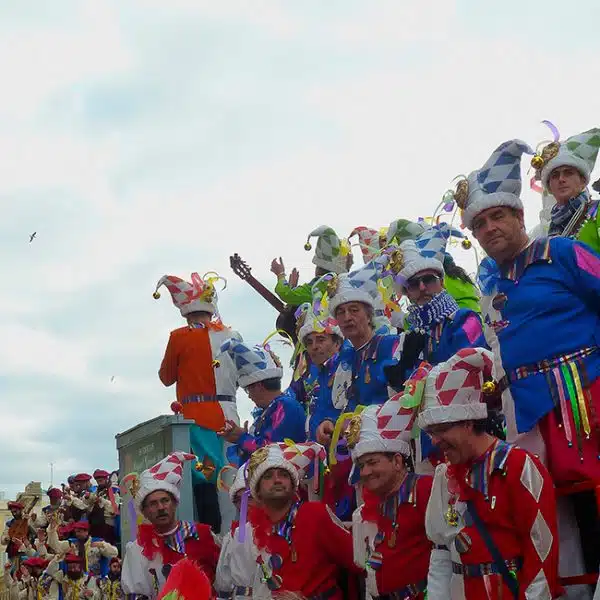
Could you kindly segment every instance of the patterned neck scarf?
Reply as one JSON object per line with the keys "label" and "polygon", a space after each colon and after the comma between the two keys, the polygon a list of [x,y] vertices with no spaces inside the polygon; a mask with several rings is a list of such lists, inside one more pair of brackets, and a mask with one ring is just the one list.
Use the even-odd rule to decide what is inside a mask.
{"label": "patterned neck scarf", "polygon": [[590,198],[589,191],[585,188],[582,192],[564,204],[557,203],[552,207],[551,214],[551,220],[549,228],[548,237],[561,236],[569,223],[578,211],[582,210],[583,206],[589,202]]}
{"label": "patterned neck scarf", "polygon": [[458,311],[459,307],[453,297],[444,290],[433,297],[431,301],[422,306],[411,304],[408,308],[408,315],[407,319],[411,330],[415,330],[424,332],[428,332],[436,325],[443,321],[448,317]]}

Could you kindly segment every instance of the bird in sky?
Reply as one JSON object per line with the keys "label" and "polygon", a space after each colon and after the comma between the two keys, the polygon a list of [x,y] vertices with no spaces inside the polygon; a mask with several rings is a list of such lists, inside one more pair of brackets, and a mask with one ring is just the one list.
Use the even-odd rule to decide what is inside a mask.
{"label": "bird in sky", "polygon": [[112,375],[110,380],[112,384],[113,381],[114,383],[115,378],[114,374],[113,377]]}
{"label": "bird in sky", "polygon": [[29,243],[31,243],[34,239],[36,237],[37,233],[35,230],[31,235],[30,233],[30,238]]}

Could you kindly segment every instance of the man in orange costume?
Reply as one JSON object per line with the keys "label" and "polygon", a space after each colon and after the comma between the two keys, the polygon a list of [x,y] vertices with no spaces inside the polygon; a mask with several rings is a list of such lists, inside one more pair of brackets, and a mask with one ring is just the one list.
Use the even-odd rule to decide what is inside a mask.
{"label": "man in orange costume", "polygon": [[203,279],[196,273],[192,273],[191,283],[174,276],[164,276],[159,280],[154,297],[160,297],[158,290],[162,285],[166,286],[172,297],[173,303],[187,321],[186,325],[172,331],[159,372],[160,379],[165,386],[176,384],[177,401],[173,406],[174,412],[182,412],[185,418],[194,420],[196,424],[190,428],[191,449],[199,458],[201,468],[193,471],[194,492],[199,521],[211,525],[216,532],[228,530],[235,511],[226,492],[217,492],[216,483],[217,475],[226,462],[224,442],[216,433],[224,428],[226,419],[239,423],[236,403],[237,371],[229,355],[220,351],[221,345],[230,338],[242,339],[238,333],[223,325],[217,311],[215,283],[219,278],[205,275]]}

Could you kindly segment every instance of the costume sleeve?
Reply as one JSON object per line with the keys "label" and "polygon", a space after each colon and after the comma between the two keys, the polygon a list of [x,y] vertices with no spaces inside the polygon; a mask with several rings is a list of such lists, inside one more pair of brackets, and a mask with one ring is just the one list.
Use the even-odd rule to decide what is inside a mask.
{"label": "costume sleeve", "polygon": [[172,385],[177,382],[178,366],[178,357],[177,344],[172,333],[171,332],[165,353],[159,372],[159,377],[162,383],[167,387]]}
{"label": "costume sleeve", "polygon": [[558,583],[558,532],[554,486],[549,474],[541,462],[532,455],[523,451],[521,457],[516,458],[513,464],[508,464],[507,475],[515,524],[521,536],[523,567],[519,574],[519,584],[527,598],[557,597],[560,593],[560,587]]}
{"label": "costume sleeve", "polygon": [[573,293],[581,298],[596,312],[600,312],[600,255],[584,244],[561,238],[552,238],[551,245],[553,258],[557,258],[568,270],[571,276],[571,284]]}
{"label": "costume sleeve", "polygon": [[439,547],[432,550],[430,558],[430,562],[427,580],[427,600],[448,600],[450,595],[452,572],[452,564],[449,550]]}
{"label": "costume sleeve", "polygon": [[483,331],[483,326],[482,321],[479,315],[469,310],[460,310],[453,321],[452,326],[451,352],[454,354],[462,349],[480,347],[487,348],[487,343]]}
{"label": "costume sleeve", "polygon": [[312,301],[312,286],[308,283],[300,285],[292,289],[284,278],[279,278],[274,292],[280,297],[282,301],[291,306],[299,306],[304,303]]}
{"label": "costume sleeve", "polygon": [[214,587],[217,593],[227,593],[231,592],[234,586],[231,571],[231,547],[234,542],[231,533],[227,533],[223,539],[215,574]]}
{"label": "costume sleeve", "polygon": [[50,526],[47,531],[47,544],[56,554],[62,553],[66,553],[70,548],[70,542],[67,540],[59,540],[58,533],[56,527]]}
{"label": "costume sleeve", "polygon": [[127,594],[137,594],[152,597],[154,596],[153,584],[149,573],[144,564],[144,560],[139,547],[135,542],[129,542],[126,549],[122,568],[121,581],[123,591]]}
{"label": "costume sleeve", "polygon": [[477,286],[471,283],[468,283],[456,278],[446,275],[444,279],[444,286],[447,291],[456,301],[460,308],[471,310],[479,314],[481,313],[480,302],[480,295]]}
{"label": "costume sleeve", "polygon": [[353,540],[352,535],[339,519],[331,510],[329,506],[321,503],[314,503],[320,517],[316,522],[316,533],[319,538],[319,544],[324,550],[329,557],[331,561],[348,570],[351,572],[361,574],[364,570],[356,565],[354,559]]}
{"label": "costume sleeve", "polygon": [[104,541],[100,541],[102,542],[97,542],[99,551],[102,556],[108,558],[118,557],[118,549],[114,546]]}
{"label": "costume sleeve", "polygon": [[281,400],[272,412],[270,421],[259,435],[254,435],[247,433],[242,434],[237,443],[238,449],[245,453],[250,454],[258,448],[274,442],[281,442],[288,438],[296,442],[301,442],[305,440],[305,417],[303,407],[292,397],[288,397],[286,401]]}

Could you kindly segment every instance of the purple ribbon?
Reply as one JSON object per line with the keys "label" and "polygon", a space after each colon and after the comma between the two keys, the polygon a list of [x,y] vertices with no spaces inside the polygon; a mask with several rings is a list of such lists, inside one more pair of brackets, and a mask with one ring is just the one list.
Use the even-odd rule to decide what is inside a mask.
{"label": "purple ribbon", "polygon": [[134,502],[132,498],[128,503],[128,508],[130,524],[130,539],[135,540],[137,536],[137,515]]}
{"label": "purple ribbon", "polygon": [[247,515],[249,499],[250,492],[249,490],[245,490],[242,496],[241,504],[240,509],[240,514],[238,530],[238,541],[244,544],[246,536],[245,535],[246,531]]}

